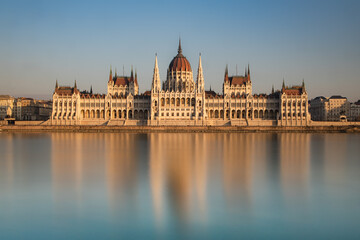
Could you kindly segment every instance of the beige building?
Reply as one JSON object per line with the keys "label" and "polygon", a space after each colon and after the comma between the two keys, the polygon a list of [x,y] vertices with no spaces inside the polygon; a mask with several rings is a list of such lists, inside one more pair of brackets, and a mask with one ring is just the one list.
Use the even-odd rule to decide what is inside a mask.
{"label": "beige building", "polygon": [[355,121],[360,121],[360,100],[357,100],[359,101],[350,104],[350,120]]}
{"label": "beige building", "polygon": [[52,101],[37,100],[30,98],[23,98],[25,97],[16,98],[6,95],[0,95],[0,121],[7,117],[15,118],[17,120],[47,120],[51,116],[52,108]]}
{"label": "beige building", "polygon": [[200,54],[197,71],[196,80],[194,80],[191,65],[182,52],[181,44],[179,40],[178,52],[169,65],[165,82],[161,82],[157,57],[155,55],[155,60],[151,90],[140,94],[138,88],[137,74],[132,71],[130,76],[113,76],[111,67],[106,94],[96,94],[84,91],[80,91],[75,82],[74,87],[56,85],[53,97],[53,110],[50,124],[57,125],[172,125],[199,126],[210,125],[219,126],[232,125],[236,126],[257,125],[263,126],[267,125],[304,126],[309,124],[310,117],[308,113],[307,94],[304,83],[300,86],[286,87],[284,82],[281,90],[274,91],[270,94],[252,94],[252,85],[250,67],[245,68],[245,75],[229,76],[227,66],[226,68],[223,83],[223,92],[220,94],[213,91],[205,91],[203,70]]}
{"label": "beige building", "polygon": [[8,95],[0,95],[0,120],[5,120],[3,119],[9,117],[13,117],[15,116],[15,112],[14,103],[15,98]]}
{"label": "beige building", "polygon": [[348,98],[337,95],[334,95],[329,98],[326,98],[322,96],[311,100],[310,103],[310,112],[312,120],[317,121],[340,121],[340,116],[345,116],[350,119],[350,102],[346,99]]}

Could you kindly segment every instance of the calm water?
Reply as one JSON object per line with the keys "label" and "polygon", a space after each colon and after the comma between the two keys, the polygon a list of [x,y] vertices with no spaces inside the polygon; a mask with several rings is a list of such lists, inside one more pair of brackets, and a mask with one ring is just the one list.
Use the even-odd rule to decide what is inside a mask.
{"label": "calm water", "polygon": [[12,134],[0,133],[0,239],[67,239],[71,238],[100,239],[167,239],[247,239],[252,238],[273,239],[360,239],[360,134],[165,134],[60,133],[38,134]]}

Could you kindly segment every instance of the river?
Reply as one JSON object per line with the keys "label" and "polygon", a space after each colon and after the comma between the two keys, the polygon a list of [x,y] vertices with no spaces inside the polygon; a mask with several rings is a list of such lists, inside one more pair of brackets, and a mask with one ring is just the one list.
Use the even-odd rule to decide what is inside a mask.
{"label": "river", "polygon": [[147,134],[125,133],[0,133],[0,239],[169,239],[320,239],[358,239],[360,235],[360,134],[260,133],[153,133]]}

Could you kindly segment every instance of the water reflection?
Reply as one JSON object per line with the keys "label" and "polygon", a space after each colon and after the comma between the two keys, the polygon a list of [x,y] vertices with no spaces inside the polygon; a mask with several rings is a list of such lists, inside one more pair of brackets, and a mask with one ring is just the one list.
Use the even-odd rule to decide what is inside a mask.
{"label": "water reflection", "polygon": [[[1,224],[15,224],[19,218],[28,219],[30,208],[36,209],[34,221],[39,221],[39,226],[44,225],[51,231],[56,231],[58,224],[65,222],[68,232],[79,230],[80,237],[89,237],[82,229],[94,228],[113,237],[119,234],[125,238],[136,233],[138,238],[158,237],[158,232],[166,237],[182,234],[183,238],[199,237],[207,238],[213,234],[249,232],[253,236],[262,236],[253,229],[271,227],[269,234],[275,236],[282,231],[278,226],[285,226],[297,230],[298,224],[310,227],[313,223],[325,222],[317,226],[323,231],[321,236],[325,236],[329,225],[336,223],[347,229],[352,226],[346,219],[359,220],[360,213],[356,207],[360,199],[359,154],[360,135],[342,134],[303,134],[299,133],[267,134],[250,133],[244,134],[218,134],[206,133],[182,134],[160,133],[147,134],[119,133],[53,133],[49,134],[0,134],[0,198]],[[36,218],[36,214],[43,214],[53,220],[48,223]],[[138,234],[138,228],[144,230]]]}

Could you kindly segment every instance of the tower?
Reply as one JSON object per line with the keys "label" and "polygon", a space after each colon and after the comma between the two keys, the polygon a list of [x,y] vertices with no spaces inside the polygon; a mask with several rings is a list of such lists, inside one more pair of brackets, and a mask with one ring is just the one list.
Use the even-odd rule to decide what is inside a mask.
{"label": "tower", "polygon": [[223,89],[223,93],[224,95],[228,94],[230,86],[230,83],[228,73],[228,65],[226,65],[224,78]]}
{"label": "tower", "polygon": [[201,58],[201,54],[199,54],[199,64],[198,68],[197,83],[196,82],[197,86],[197,91],[198,93],[202,93],[204,90],[204,80],[202,67]]}
{"label": "tower", "polygon": [[152,87],[152,92],[155,93],[160,91],[161,89],[160,79],[159,72],[157,57],[157,53],[155,56],[155,63],[153,76]]}

